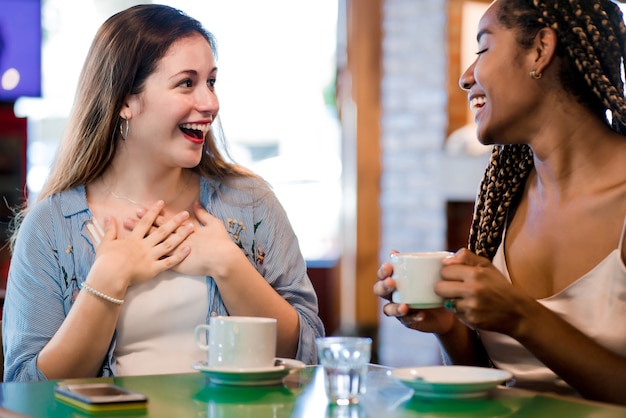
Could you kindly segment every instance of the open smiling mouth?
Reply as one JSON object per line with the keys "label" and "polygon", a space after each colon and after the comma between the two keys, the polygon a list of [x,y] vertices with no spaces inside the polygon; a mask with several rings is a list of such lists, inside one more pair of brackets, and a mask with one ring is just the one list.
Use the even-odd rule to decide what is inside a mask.
{"label": "open smiling mouth", "polygon": [[203,140],[205,136],[209,129],[210,125],[206,124],[183,124],[179,126],[179,127],[182,132],[186,135],[195,138],[199,140]]}
{"label": "open smiling mouth", "polygon": [[472,98],[470,101],[470,109],[474,111],[475,111],[483,107],[485,107],[484,106],[486,102],[486,98],[483,96],[479,96]]}

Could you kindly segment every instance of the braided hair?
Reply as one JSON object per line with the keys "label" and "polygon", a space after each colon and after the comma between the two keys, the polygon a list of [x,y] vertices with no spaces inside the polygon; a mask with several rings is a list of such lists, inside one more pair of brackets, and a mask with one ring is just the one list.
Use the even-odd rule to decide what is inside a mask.
{"label": "braided hair", "polygon": [[[545,27],[552,27],[558,35],[557,56],[561,57],[562,65],[559,75],[565,89],[574,95],[578,101],[589,108],[592,112],[608,122],[606,114],[610,112],[612,129],[626,136],[626,103],[621,72],[626,54],[626,30],[621,10],[611,0],[501,0],[497,14],[499,22],[506,27],[517,31],[517,42],[524,48],[529,48],[538,32]],[[492,260],[501,241],[506,220],[518,205],[527,178],[534,165],[532,150],[528,145],[500,145],[494,147],[482,180],[475,207],[469,238],[469,250]]]}

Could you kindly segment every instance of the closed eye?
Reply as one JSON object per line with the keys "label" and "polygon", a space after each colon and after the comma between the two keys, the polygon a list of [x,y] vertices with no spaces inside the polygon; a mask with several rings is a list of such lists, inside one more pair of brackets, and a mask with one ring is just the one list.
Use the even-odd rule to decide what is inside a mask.
{"label": "closed eye", "polygon": [[480,55],[487,51],[488,49],[486,48],[481,50],[477,52],[476,51],[476,55]]}

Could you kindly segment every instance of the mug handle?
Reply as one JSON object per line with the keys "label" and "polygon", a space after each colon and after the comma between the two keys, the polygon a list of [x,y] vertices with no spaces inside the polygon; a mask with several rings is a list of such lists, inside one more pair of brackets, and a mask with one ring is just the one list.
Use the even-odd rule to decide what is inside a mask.
{"label": "mug handle", "polygon": [[194,337],[196,345],[201,349],[207,351],[209,350],[209,345],[202,342],[200,336],[200,332],[204,332],[205,338],[208,331],[209,333],[210,325],[206,324],[200,324],[195,327],[194,333]]}

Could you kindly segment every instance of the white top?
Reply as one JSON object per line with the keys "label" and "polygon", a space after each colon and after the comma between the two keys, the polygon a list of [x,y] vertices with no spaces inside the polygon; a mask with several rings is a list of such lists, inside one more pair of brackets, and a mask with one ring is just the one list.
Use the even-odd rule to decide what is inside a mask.
{"label": "white top", "polygon": [[[197,325],[206,323],[206,314],[208,310],[207,285],[205,276],[192,276],[177,273],[168,269],[146,282],[127,289],[116,329],[117,339],[114,352],[116,359],[116,375],[142,375],[192,372],[191,364],[207,358],[207,353],[196,346],[194,338],[194,330]],[[96,247],[100,244],[104,232],[95,218],[86,225]]]}
{"label": "white top", "polygon": [[[557,314],[598,343],[621,356],[626,357],[626,328],[623,323],[626,316],[626,266],[621,258],[626,222],[626,218],[618,248],[614,250],[594,268],[564,289],[552,296],[537,301]],[[517,386],[529,387],[538,390],[548,390],[559,393],[576,394],[574,390],[513,338],[500,333],[480,331],[481,340],[495,366],[511,372],[515,378]],[[506,263],[503,238],[492,263],[511,281]]]}
{"label": "white top", "polygon": [[193,333],[196,325],[206,323],[208,304],[206,277],[184,275],[168,270],[158,275],[150,281],[128,288],[117,326],[117,341],[115,349],[117,375],[138,375],[194,372],[190,365],[207,357],[207,353],[196,346]]}

